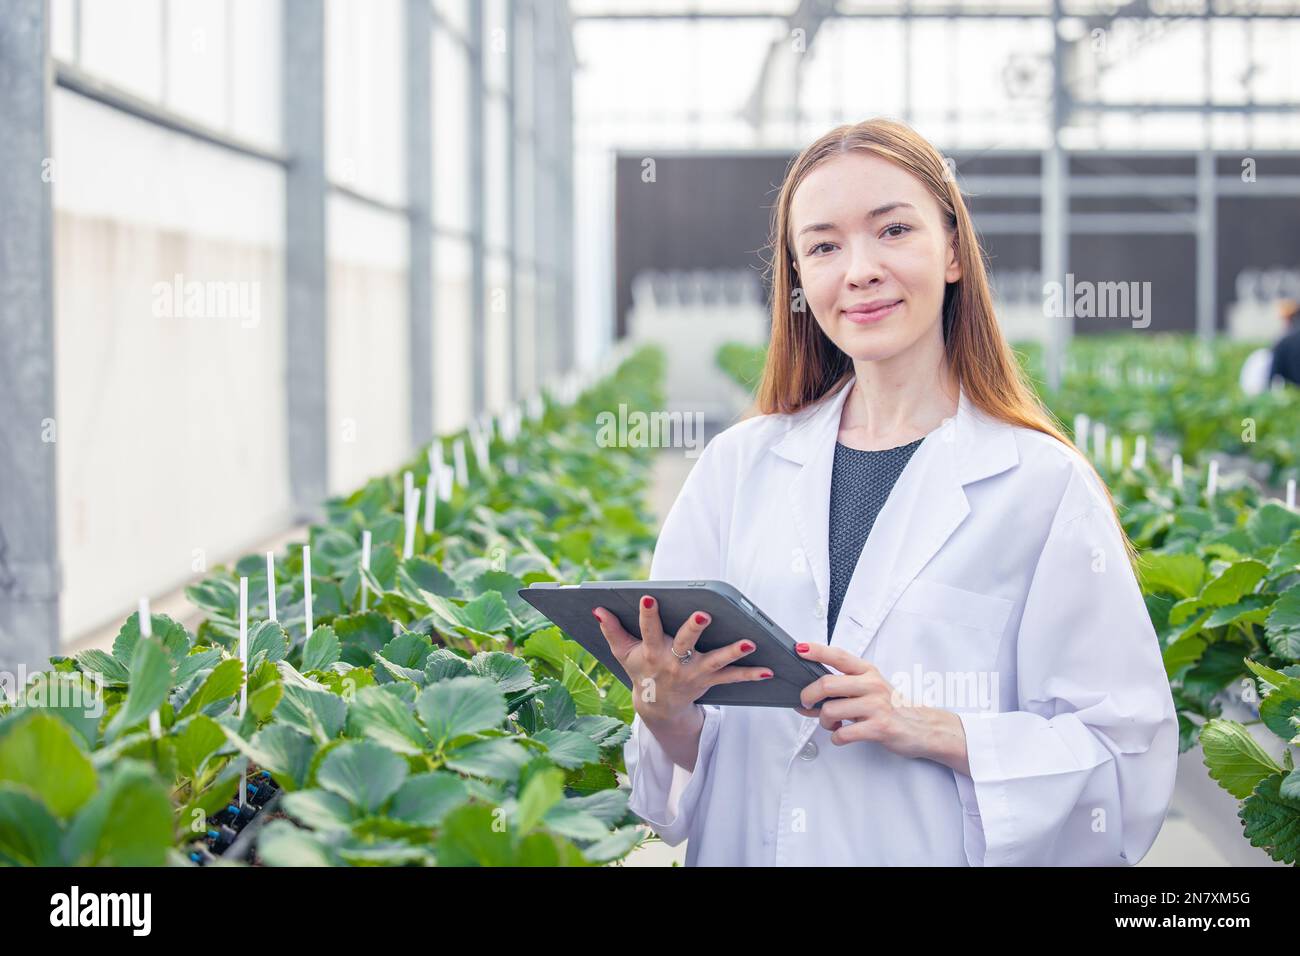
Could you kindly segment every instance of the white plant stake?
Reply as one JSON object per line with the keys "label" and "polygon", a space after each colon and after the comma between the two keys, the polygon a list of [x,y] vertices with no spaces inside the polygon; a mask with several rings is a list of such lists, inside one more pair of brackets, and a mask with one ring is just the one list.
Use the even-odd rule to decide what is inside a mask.
{"label": "white plant stake", "polygon": [[1076,444],[1080,451],[1086,456],[1088,453],[1088,435],[1090,420],[1086,414],[1079,413],[1075,415],[1073,432]]}
{"label": "white plant stake", "polygon": [[313,629],[311,577],[310,554],[310,545],[303,545],[303,554],[304,593],[305,623],[305,634],[309,637]]}
{"label": "white plant stake", "polygon": [[1146,439],[1144,435],[1138,435],[1135,444],[1135,449],[1131,464],[1134,470],[1140,470],[1145,467],[1146,447]]}
{"label": "white plant stake", "polygon": [[409,504],[414,487],[414,473],[408,470],[404,474],[403,478],[404,496],[404,510],[409,508]]}
{"label": "white plant stake", "polygon": [[441,500],[449,502],[452,500],[453,488],[453,471],[451,466],[440,466],[438,481],[439,485],[439,490],[438,495]]}
{"label": "white plant stake", "polygon": [[1104,458],[1106,447],[1106,426],[1102,423],[1098,422],[1093,424],[1092,456],[1094,461],[1099,461],[1104,463]]}
{"label": "white plant stake", "polygon": [[404,549],[403,554],[405,560],[413,557],[420,496],[420,491],[414,488],[407,500],[407,504],[404,515],[405,531]]}
{"label": "white plant stake", "polygon": [[1286,493],[1286,508],[1294,510],[1296,506],[1296,479],[1292,478],[1287,480]]}
{"label": "white plant stake", "polygon": [[[152,636],[150,604],[147,597],[141,597],[138,604],[138,621],[140,634],[143,639]],[[151,737],[157,740],[161,735],[161,726],[159,710],[155,710],[150,713],[148,720]]]}
{"label": "white plant stake", "polygon": [[461,487],[467,487],[469,483],[465,448],[463,438],[457,438],[453,444],[453,457],[456,481]]}
{"label": "white plant stake", "polygon": [[275,581],[274,560],[274,555],[272,551],[266,552],[267,576],[268,600],[268,612],[270,621],[277,621],[276,595],[275,591],[276,585]]}
{"label": "white plant stake", "polygon": [[[370,569],[372,536],[370,530],[363,530],[362,535],[361,568],[367,573]],[[363,612],[367,610],[368,594],[368,586],[366,576],[362,573],[360,587],[360,608]]]}
{"label": "white plant stake", "polygon": [[434,472],[431,468],[427,475],[424,496],[425,507],[424,512],[424,530],[427,537],[433,533],[435,525],[436,493],[436,481]]}
{"label": "white plant stake", "polygon": [[1183,462],[1181,454],[1175,453],[1172,460],[1172,471],[1171,482],[1174,487],[1181,489],[1183,482]]}
{"label": "white plant stake", "polygon": [[1218,470],[1218,463],[1217,459],[1211,459],[1209,464],[1206,488],[1206,493],[1207,501],[1212,503],[1217,490]]}
{"label": "white plant stake", "polygon": [[1122,466],[1122,438],[1117,435],[1112,437],[1111,442],[1111,469],[1118,472]]}
{"label": "white plant stake", "polygon": [[[240,689],[239,714],[242,722],[247,706],[248,662],[248,577],[239,577],[239,652],[243,678]],[[239,796],[239,805],[242,809],[246,802],[246,772],[240,777]]]}
{"label": "white plant stake", "polygon": [[443,444],[442,439],[438,439],[431,444],[428,455],[430,471],[434,473],[440,473],[445,463]]}

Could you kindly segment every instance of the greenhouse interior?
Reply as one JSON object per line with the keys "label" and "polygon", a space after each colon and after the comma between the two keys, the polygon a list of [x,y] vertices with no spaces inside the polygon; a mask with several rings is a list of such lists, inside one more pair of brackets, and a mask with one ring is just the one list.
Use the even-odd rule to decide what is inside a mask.
{"label": "greenhouse interior", "polygon": [[[0,15],[0,383],[0,864],[24,867],[766,866],[1256,868],[1296,866],[1300,846],[1300,121],[1300,2],[1257,0],[9,0]],[[1255,908],[1230,901],[1202,912],[1247,921]]]}

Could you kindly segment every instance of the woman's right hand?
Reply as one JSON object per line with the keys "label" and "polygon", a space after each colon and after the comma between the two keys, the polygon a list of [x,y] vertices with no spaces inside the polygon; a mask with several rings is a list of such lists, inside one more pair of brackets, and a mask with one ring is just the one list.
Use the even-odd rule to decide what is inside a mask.
{"label": "woman's right hand", "polygon": [[691,614],[672,639],[664,634],[657,603],[650,595],[643,595],[639,603],[639,628],[643,639],[634,638],[623,628],[615,615],[602,607],[593,610],[612,652],[631,679],[634,710],[648,722],[679,723],[688,718],[695,706],[695,701],[711,687],[720,684],[771,678],[773,672],[763,667],[729,666],[756,649],[752,641],[742,640],[709,652],[695,652],[685,664],[672,652],[683,656],[694,649],[701,634],[710,622],[710,616],[700,610]]}

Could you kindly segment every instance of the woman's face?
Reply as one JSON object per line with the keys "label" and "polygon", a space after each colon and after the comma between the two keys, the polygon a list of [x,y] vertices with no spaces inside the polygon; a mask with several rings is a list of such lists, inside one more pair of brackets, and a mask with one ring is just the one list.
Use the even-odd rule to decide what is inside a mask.
{"label": "woman's face", "polygon": [[[945,285],[960,278],[960,266],[942,222],[938,205],[921,181],[894,163],[869,153],[854,150],[825,161],[804,179],[792,198],[790,221],[795,266],[808,308],[826,335],[844,352],[856,360],[876,361],[893,357],[932,337],[942,349],[941,317]],[[895,304],[878,315],[852,311],[867,306]]]}

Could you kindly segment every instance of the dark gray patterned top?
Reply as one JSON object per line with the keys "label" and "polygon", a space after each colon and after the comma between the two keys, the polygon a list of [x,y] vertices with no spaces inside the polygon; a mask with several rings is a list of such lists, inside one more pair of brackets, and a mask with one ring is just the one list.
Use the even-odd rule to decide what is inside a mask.
{"label": "dark gray patterned top", "polygon": [[867,451],[850,448],[837,441],[832,478],[829,521],[829,543],[831,599],[827,622],[827,642],[830,643],[845,594],[856,565],[875,520],[910,458],[924,439],[920,438],[909,444],[889,449]]}

